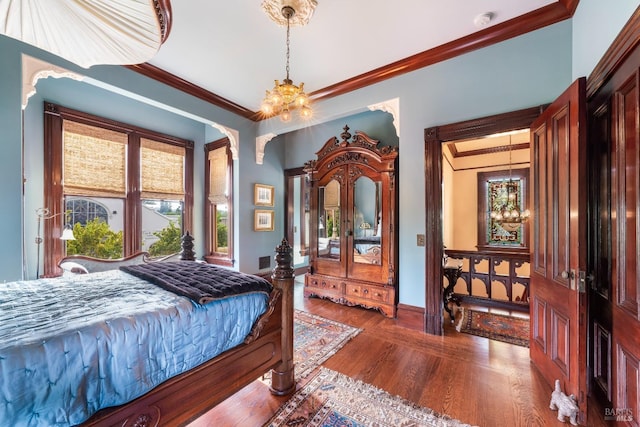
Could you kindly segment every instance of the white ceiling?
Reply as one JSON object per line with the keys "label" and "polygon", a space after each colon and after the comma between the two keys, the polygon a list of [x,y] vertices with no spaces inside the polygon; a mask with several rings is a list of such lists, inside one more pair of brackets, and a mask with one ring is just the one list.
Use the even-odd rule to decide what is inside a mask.
{"label": "white ceiling", "polygon": [[[488,26],[504,22],[559,0],[333,0],[318,0],[317,8],[308,25],[291,29],[290,78],[297,84],[304,81],[306,92],[313,92],[487,28],[474,26],[474,17],[489,11],[494,16]],[[172,26],[170,35],[155,57],[147,62],[161,69],[252,111],[258,111],[266,89],[271,89],[274,79],[282,80],[285,76],[285,50],[286,28],[278,26],[263,12],[260,0],[213,1],[209,0],[173,0],[172,4]]]}

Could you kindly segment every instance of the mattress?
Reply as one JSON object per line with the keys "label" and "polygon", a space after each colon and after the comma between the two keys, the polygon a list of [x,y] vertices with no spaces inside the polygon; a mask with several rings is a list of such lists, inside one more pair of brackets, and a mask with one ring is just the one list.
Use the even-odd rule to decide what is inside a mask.
{"label": "mattress", "polygon": [[147,392],[165,380],[188,370],[243,342],[255,321],[266,309],[268,296],[263,291],[229,297],[202,305],[172,293],[122,271],[115,270],[71,277],[0,283],[0,425],[23,426],[63,426],[79,424],[100,409],[125,403]]}

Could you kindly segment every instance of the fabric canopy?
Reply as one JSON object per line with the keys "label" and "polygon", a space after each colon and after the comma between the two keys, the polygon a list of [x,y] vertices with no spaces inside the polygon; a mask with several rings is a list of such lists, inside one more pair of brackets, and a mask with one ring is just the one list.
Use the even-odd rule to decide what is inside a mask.
{"label": "fabric canopy", "polygon": [[143,63],[151,59],[159,49],[163,41],[163,34],[168,30],[160,25],[159,12],[153,0],[60,0],[52,1],[30,0],[0,0],[0,33],[32,45],[57,55],[85,68],[99,64],[126,65]]}

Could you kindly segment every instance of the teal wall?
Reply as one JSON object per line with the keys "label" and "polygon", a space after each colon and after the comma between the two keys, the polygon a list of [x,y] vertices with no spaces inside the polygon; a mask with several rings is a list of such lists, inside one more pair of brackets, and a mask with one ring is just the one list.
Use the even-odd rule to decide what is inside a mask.
{"label": "teal wall", "polygon": [[[424,247],[417,247],[416,235],[426,233],[425,220],[424,141],[424,129],[433,126],[540,105],[550,102],[571,83],[571,22],[562,22],[532,33],[477,51],[319,103],[315,106],[314,126],[290,132],[292,125],[283,126],[276,120],[261,122],[258,134],[268,133],[283,134],[267,145],[267,150],[278,141],[285,141],[288,167],[300,166],[302,161],[310,159],[326,140],[333,136],[338,136],[344,125],[367,132],[379,122],[381,116],[386,117],[385,128],[393,127],[390,114],[379,112],[367,123],[352,126],[352,118],[368,118],[368,106],[392,99],[399,98],[399,249],[399,265],[400,303],[424,307],[424,293],[426,272]],[[469,218],[475,218],[476,212],[471,212]],[[372,137],[379,138],[375,131]]]}
{"label": "teal wall", "polygon": [[579,6],[572,19],[573,29],[572,57],[573,63],[573,79],[583,76],[588,76],[614,40],[635,10],[640,6],[638,0],[617,0],[613,1],[591,0],[580,0]]}
{"label": "teal wall", "polygon": [[[345,124],[356,130],[363,130],[374,138],[399,145],[400,303],[423,307],[425,273],[424,248],[416,246],[416,235],[425,233],[424,174],[424,128],[548,103],[561,93],[576,77],[590,73],[604,51],[635,9],[637,2],[628,0],[604,3],[600,0],[581,0],[573,19],[340,96],[324,100],[314,105],[315,115],[310,124],[293,121],[285,125],[276,119],[255,123],[122,67],[100,66],[85,70],[47,53],[0,35],[0,134],[2,183],[0,193],[6,206],[0,226],[0,235],[13,244],[0,247],[0,281],[22,278],[23,266],[30,268],[25,277],[32,275],[35,228],[34,207],[41,206],[42,195],[35,183],[42,153],[37,151],[39,126],[42,120],[40,112],[30,104],[25,114],[26,142],[22,150],[21,86],[21,54],[26,53],[87,76],[90,84],[135,100],[138,104],[126,104],[127,115],[151,126],[157,116],[188,138],[200,144],[219,138],[221,134],[209,125],[214,122],[240,131],[239,158],[234,164],[235,191],[236,267],[247,272],[258,272],[258,257],[271,255],[284,234],[284,186],[283,169],[300,166],[332,136],[338,136]],[[274,185],[276,192],[276,231],[253,232],[253,187],[255,183]],[[199,146],[196,150],[196,221],[201,227],[204,158]],[[92,107],[81,95],[66,98],[51,81],[51,87],[41,89],[55,101],[73,108]],[[379,111],[370,112],[367,106],[398,98],[399,136],[395,132],[391,114]],[[269,133],[278,135],[266,145],[263,165],[255,162],[255,137]],[[607,41],[592,49],[594,27]],[[103,93],[112,111],[118,114],[119,102]],[[23,160],[25,173],[29,172],[24,198],[22,190]],[[201,256],[203,237],[196,234],[196,249]],[[180,116],[170,119],[166,112]]]}

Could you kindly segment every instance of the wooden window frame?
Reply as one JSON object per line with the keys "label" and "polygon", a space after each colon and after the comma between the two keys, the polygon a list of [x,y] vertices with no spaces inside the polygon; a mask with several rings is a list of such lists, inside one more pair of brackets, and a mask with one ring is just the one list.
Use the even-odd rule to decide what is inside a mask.
{"label": "wooden window frame", "polygon": [[[234,255],[234,227],[233,218],[234,214],[233,203],[233,160],[230,146],[230,142],[228,138],[223,138],[218,140],[205,144],[205,187],[204,191],[205,199],[205,237],[206,235],[205,249],[206,253],[204,258],[207,263],[226,266],[232,266],[235,264]],[[209,152],[223,147],[226,147],[227,161],[227,175],[228,179],[227,186],[227,205],[228,207],[227,234],[228,249],[227,253],[215,252],[215,241],[213,233],[215,233],[216,204],[210,201],[208,196],[210,189],[210,175]]]}
{"label": "wooden window frame", "polygon": [[[68,120],[125,133],[128,137],[127,148],[127,176],[124,223],[124,256],[131,256],[142,249],[142,212],[140,192],[140,168],[139,159],[141,138],[151,139],[164,143],[179,146],[185,148],[185,186],[183,220],[183,233],[193,229],[193,196],[194,146],[193,141],[179,138],[61,106],[48,102],[44,102],[44,206],[48,207],[52,215],[64,213],[63,168],[63,121]],[[44,277],[53,277],[62,274],[61,270],[56,263],[65,256],[64,242],[54,236],[60,236],[63,227],[62,220],[45,221],[43,236],[44,252]]]}

